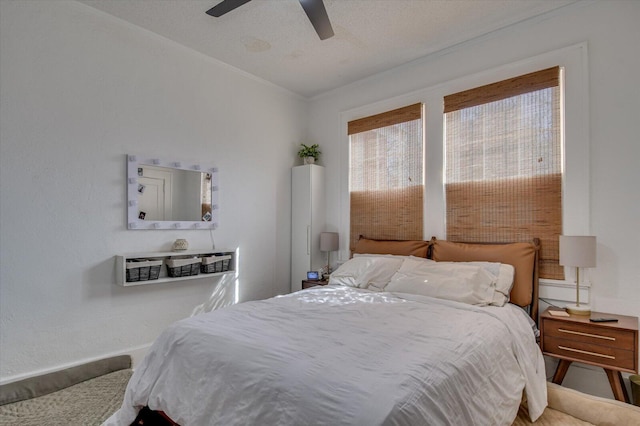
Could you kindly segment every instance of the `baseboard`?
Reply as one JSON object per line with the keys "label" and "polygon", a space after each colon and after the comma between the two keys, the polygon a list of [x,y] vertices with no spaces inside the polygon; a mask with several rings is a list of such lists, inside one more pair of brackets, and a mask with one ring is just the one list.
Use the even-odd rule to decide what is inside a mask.
{"label": "baseboard", "polygon": [[131,357],[128,355],[120,355],[91,362],[74,367],[64,369],[54,372],[9,383],[0,386],[0,405],[4,405],[29,399],[36,398],[65,389],[80,383],[115,372],[123,370],[130,370],[131,366]]}
{"label": "baseboard", "polygon": [[0,379],[0,385],[2,385],[43,375],[59,371],[84,365],[93,362],[122,355],[129,355],[131,358],[131,367],[134,369],[144,357],[151,346],[151,343],[139,346],[130,348],[121,351],[109,353],[96,357],[88,358],[56,366],[27,373],[7,377]]}

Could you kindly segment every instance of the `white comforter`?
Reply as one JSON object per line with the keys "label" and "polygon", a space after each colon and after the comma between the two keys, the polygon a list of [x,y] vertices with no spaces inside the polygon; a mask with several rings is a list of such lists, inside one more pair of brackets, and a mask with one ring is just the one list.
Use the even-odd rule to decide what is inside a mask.
{"label": "white comforter", "polygon": [[176,322],[159,337],[135,372],[128,386],[122,408],[106,421],[105,425],[130,425],[141,406],[163,411],[182,426],[205,425],[509,425],[515,417],[525,388],[532,419],[537,419],[546,405],[546,389],[543,359],[525,312],[514,306],[478,308],[460,303],[424,297],[374,292],[328,285],[262,301],[248,302]]}

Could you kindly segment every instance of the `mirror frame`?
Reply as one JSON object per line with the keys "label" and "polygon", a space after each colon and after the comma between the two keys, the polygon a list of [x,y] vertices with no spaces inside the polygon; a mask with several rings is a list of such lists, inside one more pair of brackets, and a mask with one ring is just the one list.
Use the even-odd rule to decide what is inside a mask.
{"label": "mirror frame", "polygon": [[[216,229],[219,224],[219,209],[218,196],[219,192],[218,175],[218,168],[210,165],[167,160],[156,157],[148,157],[133,155],[127,155],[127,228],[131,230],[154,229]],[[197,171],[211,174],[211,195],[212,221],[146,221],[138,218],[138,167],[145,165],[191,171]]]}

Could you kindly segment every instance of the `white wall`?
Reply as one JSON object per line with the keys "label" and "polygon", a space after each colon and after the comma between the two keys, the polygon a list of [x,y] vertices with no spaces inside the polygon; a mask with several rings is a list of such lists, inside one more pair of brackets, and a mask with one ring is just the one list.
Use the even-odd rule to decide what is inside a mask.
{"label": "white wall", "polygon": [[[327,225],[344,231],[348,201],[344,179],[347,168],[343,116],[355,110],[375,110],[376,105],[392,103],[405,96],[409,99],[412,93],[533,57],[580,43],[586,43],[588,50],[587,70],[589,78],[586,97],[589,105],[587,131],[590,135],[587,145],[590,175],[581,177],[590,183],[585,210],[566,218],[566,228],[570,228],[574,221],[588,223],[589,232],[598,237],[598,267],[591,271],[591,306],[598,311],[640,316],[640,192],[637,187],[640,180],[638,161],[640,157],[640,85],[637,80],[640,75],[640,58],[638,47],[640,43],[640,2],[621,0],[591,2],[581,2],[544,16],[518,24],[320,96],[313,99],[310,109],[309,139],[321,144],[327,171]],[[601,371],[573,366],[567,375],[566,384],[588,392],[611,397],[611,392]],[[441,137],[434,141],[430,134],[442,134],[441,130],[427,128],[427,148],[441,144]],[[427,151],[427,167],[441,167],[441,150],[436,150],[435,160]],[[344,232],[340,237],[343,257],[348,246]],[[442,106],[426,105],[427,115],[438,109]],[[427,228],[442,229],[427,222]],[[427,201],[427,211],[434,206]]]}
{"label": "white wall", "polygon": [[177,283],[123,288],[115,285],[115,254],[128,252],[169,250],[175,238],[187,238],[192,248],[211,248],[210,231],[126,231],[126,153],[143,154],[218,165],[220,172],[221,227],[213,233],[217,248],[240,248],[239,280],[220,284],[238,288],[239,300],[258,299],[289,291],[290,259],[290,169],[296,162],[297,146],[305,137],[307,103],[296,96],[141,29],[77,3],[65,1],[0,1],[0,81],[1,93],[0,116],[0,264],[0,381],[5,381],[115,353],[130,353],[149,345],[170,322],[190,315],[193,309],[214,294],[233,298],[236,291],[221,291],[215,280],[207,279]]}

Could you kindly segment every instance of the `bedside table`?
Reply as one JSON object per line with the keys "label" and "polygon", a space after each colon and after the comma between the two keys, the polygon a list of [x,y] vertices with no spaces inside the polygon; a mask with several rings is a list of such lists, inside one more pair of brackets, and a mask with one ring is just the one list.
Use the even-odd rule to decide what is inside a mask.
{"label": "bedside table", "polygon": [[[548,311],[557,309],[548,309],[540,316],[541,347],[544,354],[560,359],[553,378],[553,383],[561,384],[571,363],[575,361],[600,367],[605,370],[615,398],[621,401],[630,402],[627,392],[622,380],[621,372],[638,373],[638,318],[636,317],[594,312],[589,316],[571,315],[567,317],[552,316]],[[598,317],[617,318],[619,322],[593,323],[588,319]]]}
{"label": "bedside table", "polygon": [[302,289],[305,289],[316,286],[323,286],[328,284],[328,281],[324,280],[302,280]]}

